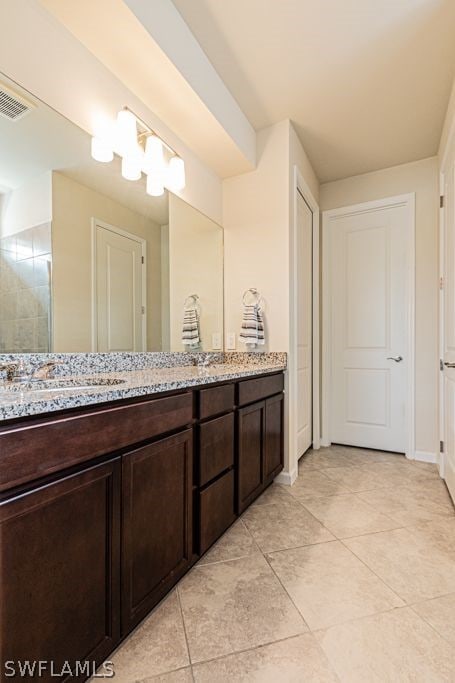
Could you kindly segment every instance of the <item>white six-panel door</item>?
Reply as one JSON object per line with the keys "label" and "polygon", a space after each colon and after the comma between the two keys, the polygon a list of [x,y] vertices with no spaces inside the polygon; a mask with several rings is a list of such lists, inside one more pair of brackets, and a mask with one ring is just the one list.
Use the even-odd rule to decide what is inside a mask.
{"label": "white six-panel door", "polygon": [[452,497],[455,501],[455,176],[453,162],[444,169],[444,229],[443,242],[444,246],[443,261],[443,364],[443,399],[444,409],[443,413],[444,425],[444,476]]}
{"label": "white six-panel door", "polygon": [[331,442],[405,453],[407,446],[407,426],[406,418],[408,357],[408,296],[410,243],[409,238],[413,212],[408,201],[388,203],[384,205],[378,202],[350,207],[328,213],[325,218],[325,244],[329,252],[326,262],[330,272],[326,282],[329,292],[330,321],[325,333],[331,336],[326,344],[330,355],[328,361],[331,367],[328,385],[329,438]]}
{"label": "white six-panel door", "polygon": [[312,332],[312,318],[313,314],[312,305],[312,271],[313,249],[312,242],[313,220],[313,213],[305,200],[299,192],[297,192],[297,209],[296,244],[299,266],[297,276],[297,386],[297,457],[303,455],[312,444]]}
{"label": "white six-panel door", "polygon": [[95,267],[94,280],[95,284],[96,332],[96,350],[100,352],[112,352],[145,351],[145,296],[142,259],[144,246],[144,241],[132,235],[95,223]]}

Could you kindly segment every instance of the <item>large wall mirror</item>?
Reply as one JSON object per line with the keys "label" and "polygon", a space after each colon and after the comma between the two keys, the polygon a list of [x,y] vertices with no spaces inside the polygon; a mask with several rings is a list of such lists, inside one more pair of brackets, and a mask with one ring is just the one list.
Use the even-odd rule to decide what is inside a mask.
{"label": "large wall mirror", "polygon": [[221,227],[170,192],[158,198],[146,194],[145,180],[131,182],[121,177],[120,158],[107,165],[91,160],[89,135],[0,73],[0,86],[18,98],[24,97],[31,105],[26,115],[0,115],[0,353],[45,352],[179,351],[220,349],[223,339],[223,232]]}

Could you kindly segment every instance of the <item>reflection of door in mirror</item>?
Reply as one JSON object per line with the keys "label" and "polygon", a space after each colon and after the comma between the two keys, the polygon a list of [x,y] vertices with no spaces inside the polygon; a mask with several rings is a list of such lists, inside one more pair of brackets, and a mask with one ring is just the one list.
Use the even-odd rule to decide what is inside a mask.
{"label": "reflection of door in mirror", "polygon": [[145,267],[146,241],[119,229],[94,221],[94,282],[95,286],[94,299],[94,350],[101,352],[113,352],[146,351],[146,309],[145,304],[146,288]]}

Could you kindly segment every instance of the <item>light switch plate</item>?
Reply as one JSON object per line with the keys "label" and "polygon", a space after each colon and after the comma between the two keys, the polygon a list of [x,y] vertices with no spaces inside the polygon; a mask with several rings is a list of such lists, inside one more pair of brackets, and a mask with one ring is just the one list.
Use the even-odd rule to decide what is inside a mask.
{"label": "light switch plate", "polygon": [[212,333],[212,350],[216,351],[221,350],[222,344],[221,334],[218,332],[214,333]]}
{"label": "light switch plate", "polygon": [[226,346],[227,350],[235,350],[236,348],[236,334],[233,332],[228,332],[227,335],[226,342]]}

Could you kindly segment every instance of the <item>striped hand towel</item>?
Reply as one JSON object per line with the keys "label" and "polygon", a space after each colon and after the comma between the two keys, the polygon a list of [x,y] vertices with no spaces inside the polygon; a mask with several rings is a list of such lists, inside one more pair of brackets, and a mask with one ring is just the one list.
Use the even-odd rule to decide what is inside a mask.
{"label": "striped hand towel", "polygon": [[196,307],[184,309],[182,336],[182,344],[186,347],[193,350],[198,349],[200,345],[199,313]]}
{"label": "striped hand towel", "polygon": [[254,304],[244,304],[243,313],[243,318],[241,330],[239,338],[246,346],[252,348],[257,345],[265,345],[264,327],[262,311],[259,305],[256,303]]}

